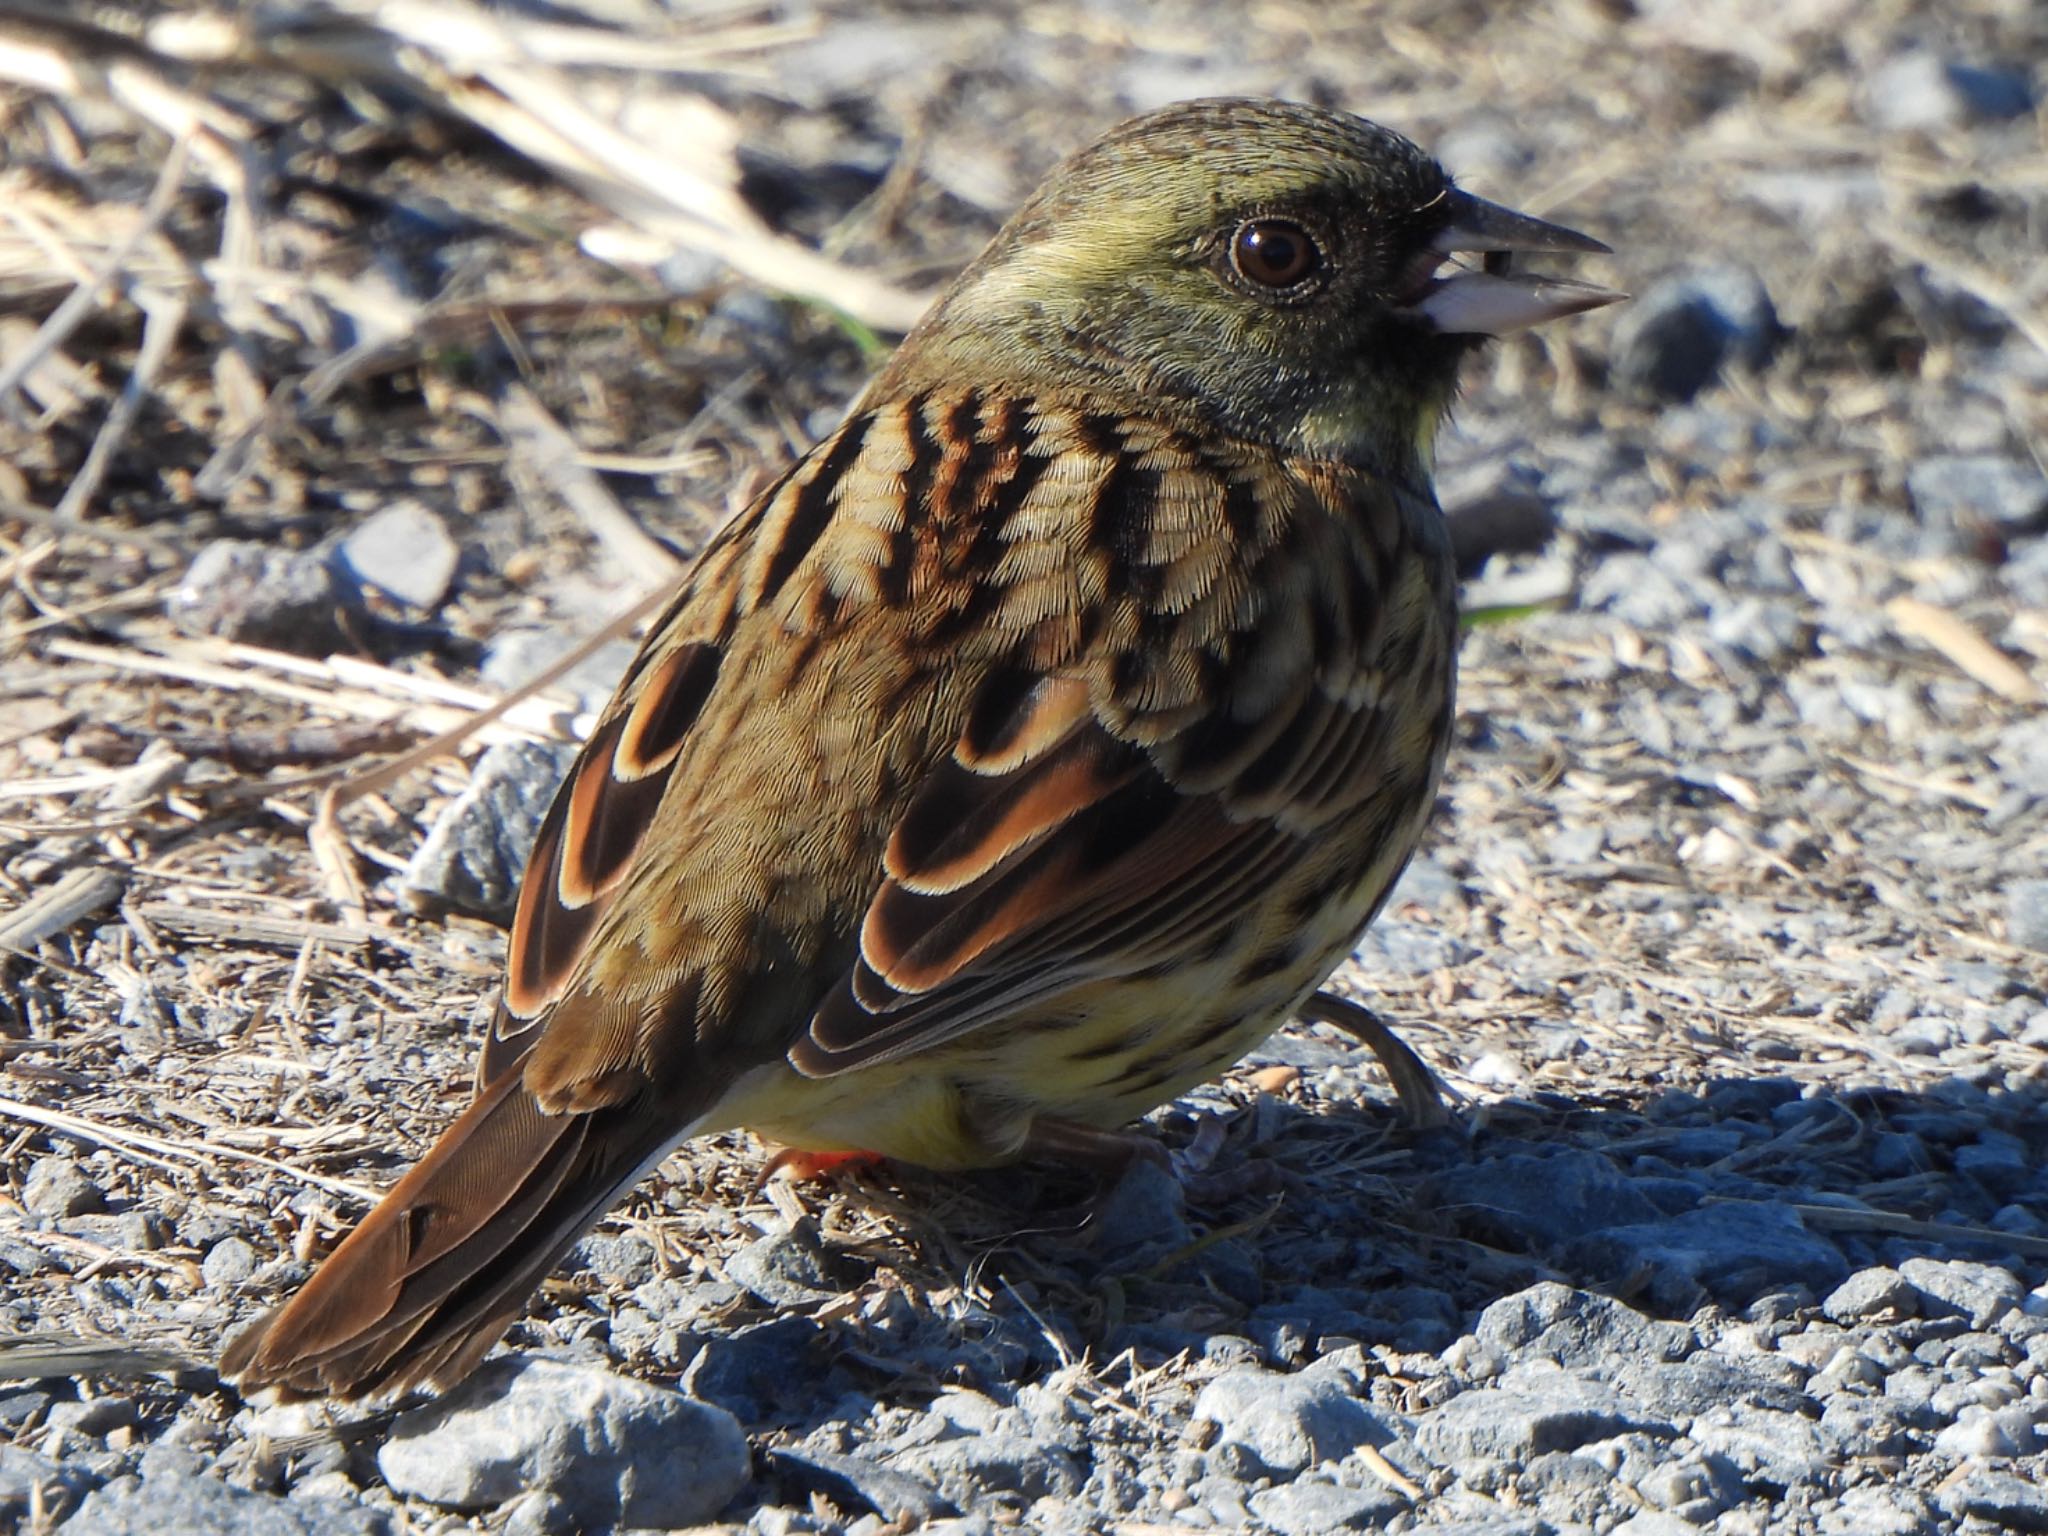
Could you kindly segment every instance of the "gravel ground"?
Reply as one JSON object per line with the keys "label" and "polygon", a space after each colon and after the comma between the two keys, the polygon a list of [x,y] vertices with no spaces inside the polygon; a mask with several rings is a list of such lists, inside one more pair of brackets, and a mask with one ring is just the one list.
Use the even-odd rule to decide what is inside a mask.
{"label": "gravel ground", "polygon": [[[1268,6],[709,7],[683,20],[626,0],[545,15],[634,34],[634,75],[574,65],[575,100],[739,194],[739,266],[829,257],[797,301],[730,274],[602,181],[517,155],[481,115],[522,97],[486,50],[396,84],[389,49],[341,54],[277,7],[261,43],[199,63],[172,7],[101,6],[106,33],[1,21],[0,382],[0,1529],[298,1536],[365,1531],[1129,1532],[1840,1533],[2048,1530],[2048,283],[2048,13],[2022,0]],[[1333,1030],[1290,1027],[1236,1072],[1153,1117],[1185,1167],[1263,1169],[1263,1191],[1204,1205],[1148,1164],[1102,1195],[1052,1169],[754,1187],[763,1150],[738,1136],[687,1147],[585,1243],[471,1389],[380,1415],[243,1400],[208,1369],[222,1336],[281,1294],[461,1101],[521,844],[629,640],[463,744],[373,782],[370,771],[596,632],[705,531],[835,417],[903,307],[972,251],[1056,155],[1129,111],[1218,91],[1279,93],[1363,110],[1429,142],[1474,189],[1604,236],[1619,254],[1584,268],[1636,302],[1491,353],[1444,445],[1443,493],[1472,568],[1458,744],[1427,850],[1341,980],[1416,1044],[1458,1101],[1450,1128],[1408,1130],[1370,1056]],[[162,128],[194,102],[206,129],[180,152]]]}

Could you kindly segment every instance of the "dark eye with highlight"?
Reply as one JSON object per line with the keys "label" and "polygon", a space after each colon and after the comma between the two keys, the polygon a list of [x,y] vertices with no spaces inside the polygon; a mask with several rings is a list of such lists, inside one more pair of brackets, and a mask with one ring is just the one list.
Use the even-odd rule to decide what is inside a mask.
{"label": "dark eye with highlight", "polygon": [[1267,218],[1248,221],[1237,229],[1229,250],[1234,270],[1248,282],[1262,288],[1278,290],[1295,287],[1322,268],[1323,254],[1310,233],[1292,221]]}

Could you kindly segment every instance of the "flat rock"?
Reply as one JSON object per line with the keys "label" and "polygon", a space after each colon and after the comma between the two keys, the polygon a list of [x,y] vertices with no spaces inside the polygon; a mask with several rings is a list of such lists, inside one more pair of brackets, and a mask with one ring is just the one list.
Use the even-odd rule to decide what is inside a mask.
{"label": "flat rock", "polygon": [[1499,1385],[1470,1389],[1416,1420],[1413,1437],[1424,1452],[1443,1465],[1454,1467],[1471,1458],[1522,1461],[1546,1452],[1571,1451],[1589,1443],[1633,1431],[1669,1436],[1674,1427],[1608,1386],[1580,1373],[1547,1367],[1516,1366],[1503,1377]]}
{"label": "flat rock", "polygon": [[179,631],[314,656],[325,655],[343,643],[339,615],[347,603],[326,558],[316,551],[294,550],[241,540],[216,540],[201,550],[165,603],[167,615]]}
{"label": "flat rock", "polygon": [[1967,1317],[1973,1328],[1984,1329],[2024,1302],[2025,1286],[2011,1272],[1994,1265],[1970,1261],[1913,1257],[1900,1262],[1899,1272],[1920,1296],[1923,1312],[1957,1314]]}
{"label": "flat rock", "polygon": [[1659,1222],[1613,1228],[1590,1235],[1571,1247],[1566,1260],[1594,1274],[1621,1277],[1649,1270],[1648,1296],[1662,1311],[1691,1312],[1701,1291],[1730,1306],[1743,1307],[1765,1292],[1794,1282],[1815,1290],[1829,1290],[1847,1276],[1848,1266],[1836,1246],[1808,1231],[1796,1213],[1779,1205],[1745,1201],[1705,1206]]}
{"label": "flat rock", "polygon": [[440,517],[420,503],[406,500],[379,511],[349,533],[335,550],[334,563],[339,578],[359,595],[377,596],[417,612],[431,612],[445,599],[459,561],[459,550]]}
{"label": "flat rock", "polygon": [[1593,1152],[1569,1150],[1551,1156],[1512,1154],[1451,1171],[1437,1179],[1428,1197],[1433,1206],[1446,1209],[1482,1240],[1505,1241],[1521,1248],[1543,1248],[1606,1229],[1655,1221],[1663,1214],[1609,1158]]}
{"label": "flat rock", "polygon": [[1515,1352],[1526,1358],[1545,1358],[1571,1368],[1591,1367],[1621,1359],[1672,1361],[1690,1352],[1696,1343],[1692,1330],[1684,1325],[1647,1318],[1611,1298],[1548,1281],[1493,1302],[1481,1314],[1472,1331],[1480,1342],[1502,1353]]}
{"label": "flat rock", "polygon": [[1322,1482],[1294,1481],[1254,1494],[1248,1502],[1251,1513],[1282,1536],[1319,1536],[1333,1531],[1377,1529],[1409,1507],[1407,1501],[1391,1490],[1361,1490]]}
{"label": "flat rock", "polygon": [[1393,1437],[1393,1428],[1356,1395],[1356,1383],[1345,1362],[1357,1352],[1344,1350],[1292,1375],[1252,1367],[1228,1372],[1206,1385],[1195,1402],[1192,1419],[1216,1423],[1219,1443],[1241,1444],[1273,1473],[1290,1473],[1345,1456],[1362,1443],[1380,1444]]}
{"label": "flat rock", "polygon": [[391,1526],[382,1512],[335,1500],[316,1498],[290,1499],[232,1486],[199,1470],[201,1458],[190,1452],[157,1450],[144,1457],[139,1476],[121,1478],[91,1493],[62,1528],[69,1536],[384,1536]]}
{"label": "flat rock", "polygon": [[1705,1452],[1727,1458],[1750,1484],[1784,1488],[1823,1476],[1832,1463],[1830,1448],[1817,1423],[1801,1414],[1754,1406],[1745,1402],[1716,1406],[1694,1418],[1686,1433]]}
{"label": "flat rock", "polygon": [[752,1463],[739,1423],[722,1409],[597,1368],[529,1357],[489,1361],[454,1392],[397,1418],[376,1460],[393,1489],[451,1508],[468,1510],[494,1507],[531,1490],[543,1490],[564,1501],[581,1524],[665,1528],[709,1520],[747,1483]]}
{"label": "flat rock", "polygon": [[1846,1326],[1856,1323],[1890,1323],[1917,1315],[1919,1308],[1919,1291],[1900,1272],[1887,1266],[1875,1266],[1855,1272],[1828,1294],[1822,1303],[1822,1312],[1831,1320]]}
{"label": "flat rock", "polygon": [[2038,1481],[2001,1470],[1982,1470],[1941,1490],[1938,1497],[1941,1508],[1956,1520],[1968,1516],[1988,1522],[1994,1530],[2010,1532],[2048,1533],[2048,1490]]}

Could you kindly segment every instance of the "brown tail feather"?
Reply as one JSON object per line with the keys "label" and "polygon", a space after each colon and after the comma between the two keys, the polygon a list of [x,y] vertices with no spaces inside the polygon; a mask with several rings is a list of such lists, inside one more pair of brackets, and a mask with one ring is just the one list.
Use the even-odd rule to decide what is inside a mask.
{"label": "brown tail feather", "polygon": [[578,1115],[548,1116],[525,1089],[516,1066],[486,1088],[425,1156],[328,1258],[298,1294],[236,1337],[223,1352],[222,1375],[249,1390],[272,1384],[347,1397],[429,1383],[445,1387],[470,1371],[515,1317],[543,1277],[675,1136],[676,1119],[644,1102]]}

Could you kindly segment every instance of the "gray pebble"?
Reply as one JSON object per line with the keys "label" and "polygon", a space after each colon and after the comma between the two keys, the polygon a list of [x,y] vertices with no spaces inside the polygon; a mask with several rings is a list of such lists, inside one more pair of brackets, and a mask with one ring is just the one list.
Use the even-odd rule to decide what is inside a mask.
{"label": "gray pebble", "polygon": [[1820,1512],[1819,1527],[1824,1536],[1932,1536],[1936,1528],[1936,1511],[1923,1493],[1888,1480],[1878,1483],[1868,1483],[1844,1490],[1836,1503]]}
{"label": "gray pebble", "polygon": [[1195,1239],[1186,1219],[1186,1192],[1174,1174],[1149,1157],[1131,1158],[1114,1185],[1102,1195],[1091,1222],[1101,1263],[1110,1270],[1144,1270],[1173,1253],[1186,1249]]}
{"label": "gray pebble", "polygon": [[1471,1389],[1415,1420],[1414,1438],[1421,1449],[1441,1464],[1455,1467],[1472,1458],[1521,1461],[1545,1452],[1573,1450],[1588,1443],[1632,1431],[1669,1434],[1673,1426],[1584,1374],[1550,1368],[1515,1366],[1496,1385]]}
{"label": "gray pebble", "polygon": [[1857,1323],[1890,1323],[1914,1316],[1919,1311],[1918,1290],[1895,1269],[1879,1266],[1857,1271],[1829,1293],[1822,1304],[1822,1311],[1830,1320],[1846,1325]]}
{"label": "gray pebble", "polygon": [[710,1519],[745,1485],[751,1471],[747,1442],[737,1422],[721,1409],[599,1369],[532,1357],[490,1360],[454,1392],[398,1417],[376,1461],[393,1489],[449,1508],[482,1510],[538,1488],[566,1502],[582,1525],[682,1526]]}
{"label": "gray pebble", "polygon": [[1007,1495],[1028,1502],[1051,1496],[1070,1497],[1080,1491],[1085,1480],[1073,1457],[1060,1447],[1022,1434],[977,1434],[946,1440],[905,1451],[892,1460],[892,1468],[924,1478],[961,1509],[981,1508],[989,1498]]}
{"label": "gray pebble", "polygon": [[2007,887],[2005,899],[2007,942],[2048,955],[2048,879],[2028,879],[2013,882]]}
{"label": "gray pebble", "polygon": [[1996,1531],[2033,1533],[2048,1532],[2048,1487],[2038,1480],[1999,1470],[1976,1471],[1962,1481],[1942,1487],[1937,1496],[1942,1509],[1955,1520],[1968,1516],[1985,1521]]}
{"label": "gray pebble", "polygon": [[104,1198],[100,1189],[72,1158],[54,1154],[37,1158],[30,1166],[21,1184],[20,1198],[23,1206],[32,1213],[49,1218],[65,1218],[99,1212],[104,1209]]}
{"label": "gray pebble", "polygon": [[360,597],[378,596],[419,613],[431,612],[444,600],[457,568],[460,552],[439,516],[417,501],[402,501],[380,511],[349,533],[334,551],[334,563],[338,578]]}
{"label": "gray pebble", "polygon": [[1582,1239],[1569,1250],[1570,1261],[1613,1276],[1649,1272],[1648,1297],[1660,1310],[1689,1311],[1702,1291],[1726,1303],[1740,1306],[1769,1288],[1795,1282],[1815,1290],[1830,1289],[1847,1275],[1848,1267],[1837,1247],[1807,1230],[1796,1212],[1777,1205],[1745,1201],[1705,1206],[1661,1222],[1613,1228]]}
{"label": "gray pebble", "polygon": [[404,872],[402,890],[409,902],[422,907],[442,907],[509,924],[518,891],[518,883],[557,788],[574,759],[576,748],[566,743],[511,742],[491,746],[475,764],[469,786],[442,810]]}
{"label": "gray pebble", "polygon": [[820,1248],[815,1233],[806,1222],[788,1232],[766,1234],[743,1247],[726,1260],[725,1268],[729,1277],[768,1304],[785,1308],[813,1305],[841,1294],[847,1287],[834,1275],[829,1257]]}
{"label": "gray pebble", "polygon": [[1666,402],[1689,400],[1732,364],[1759,369],[1771,356],[1784,332],[1762,280],[1747,267],[1725,263],[1672,274],[1647,285],[1617,322],[1614,340],[1614,377],[1621,390]]}
{"label": "gray pebble", "polygon": [[1323,1482],[1294,1481],[1254,1494],[1248,1502],[1251,1514],[1282,1536],[1321,1536],[1329,1531],[1377,1529],[1408,1508],[1407,1501],[1391,1490],[1360,1490]]}
{"label": "gray pebble", "polygon": [[1944,532],[1967,534],[1984,527],[2003,529],[2011,533],[2037,532],[2048,519],[2048,477],[2030,460],[1998,454],[1937,455],[1919,460],[1907,471],[1907,486],[1923,525]]}
{"label": "gray pebble", "polygon": [[1923,1310],[1932,1313],[1957,1313],[1968,1318],[1973,1328],[1984,1329],[2021,1304],[2026,1290],[2015,1276],[1999,1266],[1970,1261],[1915,1257],[1904,1260],[1898,1267],[1903,1277],[1921,1296]]}
{"label": "gray pebble", "polygon": [[1628,1227],[1656,1220],[1663,1212],[1607,1157],[1590,1151],[1568,1150],[1551,1157],[1519,1154],[1493,1158],[1442,1176],[1426,1195],[1433,1208],[1448,1209],[1481,1239],[1508,1242],[1524,1248],[1549,1245],[1613,1227]]}
{"label": "gray pebble", "polygon": [[1936,1435],[1933,1447],[1935,1453],[1958,1460],[1983,1460],[2031,1455],[2042,1449],[2042,1439],[2035,1426],[2033,1410],[2025,1407],[1992,1408],[1973,1404],[1963,1409],[1954,1422]]}
{"label": "gray pebble", "polygon": [[1229,1371],[1203,1388],[1192,1409],[1192,1420],[1216,1423],[1219,1443],[1241,1444],[1273,1473],[1291,1473],[1344,1456],[1361,1443],[1383,1444],[1395,1429],[1356,1396],[1357,1350],[1346,1350],[1327,1356],[1301,1372],[1289,1374],[1252,1368]]}
{"label": "gray pebble", "polygon": [[202,1278],[209,1289],[231,1290],[246,1281],[255,1273],[259,1263],[254,1247],[241,1237],[230,1236],[214,1244],[201,1263]]}
{"label": "gray pebble", "polygon": [[217,638],[315,656],[333,651],[344,639],[338,617],[345,602],[326,557],[315,551],[298,551],[242,540],[217,540],[200,551],[166,602],[167,617],[184,634]]}
{"label": "gray pebble", "polygon": [[1739,1403],[1716,1406],[1697,1416],[1688,1427],[1689,1438],[1704,1451],[1727,1458],[1749,1481],[1765,1482],[1778,1487],[1788,1487],[1822,1477],[1832,1463],[1830,1450],[1817,1422],[1800,1414]]}
{"label": "gray pebble", "polygon": [[1583,1368],[1621,1359],[1672,1361],[1689,1354],[1696,1344],[1692,1329],[1680,1324],[1649,1319],[1613,1299],[1547,1281],[1490,1304],[1479,1316],[1472,1332],[1480,1343],[1499,1353],[1552,1360],[1569,1368]]}

